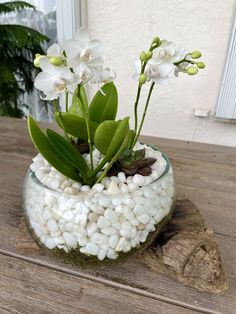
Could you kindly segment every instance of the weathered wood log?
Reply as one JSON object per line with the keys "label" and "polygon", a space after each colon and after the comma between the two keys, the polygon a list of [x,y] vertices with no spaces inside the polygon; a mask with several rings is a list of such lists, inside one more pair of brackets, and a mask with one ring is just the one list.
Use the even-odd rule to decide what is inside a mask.
{"label": "weathered wood log", "polygon": [[220,255],[218,247],[214,239],[214,232],[206,227],[204,220],[197,207],[190,200],[182,200],[177,202],[175,210],[172,219],[165,229],[152,244],[148,249],[144,251],[142,255],[145,262],[152,270],[164,273],[169,276],[178,280],[186,285],[196,288],[201,291],[213,293],[218,293],[227,290],[228,284],[223,269]]}
{"label": "weathered wood log", "polygon": [[[177,202],[175,210],[172,219],[165,229],[147,249],[143,251],[142,256],[145,263],[154,271],[165,273],[166,275],[178,280],[188,286],[190,286],[202,291],[214,293],[222,292],[228,288],[228,283],[225,277],[217,244],[214,240],[214,235],[212,230],[206,228],[204,220],[196,206],[190,200],[182,200]],[[26,226],[24,219],[22,218],[16,242],[17,249],[26,253],[35,254],[42,254],[42,251],[34,241],[31,236]]]}

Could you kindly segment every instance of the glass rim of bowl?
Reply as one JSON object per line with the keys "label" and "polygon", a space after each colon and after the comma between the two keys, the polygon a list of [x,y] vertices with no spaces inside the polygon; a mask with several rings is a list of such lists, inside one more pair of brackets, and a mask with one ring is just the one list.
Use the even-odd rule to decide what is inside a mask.
{"label": "glass rim of bowl", "polygon": [[[92,189],[89,189],[91,190],[85,192],[83,191],[78,191],[80,192],[80,196],[79,194],[72,194],[66,193],[62,191],[56,190],[47,186],[39,180],[36,176],[34,171],[33,171],[29,168],[26,176],[26,180],[29,175],[35,183],[40,186],[46,190],[48,190],[51,192],[55,193],[59,193],[60,195],[64,195],[68,197],[79,197],[83,194],[87,194],[87,193],[91,192]],[[157,151],[161,153],[166,162],[166,167],[162,174],[156,179],[148,184],[143,186],[147,186],[156,182],[163,178],[169,171],[171,166],[171,162],[167,155],[164,153],[159,149],[153,145],[149,144],[144,144],[146,145]],[[113,195],[116,196],[120,194],[120,193],[118,193],[116,194]],[[121,194],[123,194],[125,193],[121,191]],[[142,144],[144,143],[139,142]]]}

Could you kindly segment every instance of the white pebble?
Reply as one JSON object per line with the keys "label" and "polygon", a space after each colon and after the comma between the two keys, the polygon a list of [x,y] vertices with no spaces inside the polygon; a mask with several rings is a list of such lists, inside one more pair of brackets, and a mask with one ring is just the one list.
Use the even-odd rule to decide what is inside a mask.
{"label": "white pebble", "polygon": [[113,260],[117,259],[118,255],[113,249],[109,249],[107,253],[107,257],[110,259],[115,259]]}
{"label": "white pebble", "polygon": [[104,185],[100,183],[95,184],[92,188],[92,189],[97,191],[100,192],[104,189]]}
{"label": "white pebble", "polygon": [[111,182],[107,191],[109,192],[107,193],[114,194],[120,193],[120,190],[116,182],[112,181]]}
{"label": "white pebble", "polygon": [[104,214],[104,210],[105,211],[103,207],[96,204],[93,204],[91,207],[91,209],[93,212],[101,215]]}
{"label": "white pebble", "polygon": [[99,214],[92,212],[90,212],[88,216],[89,221],[94,223],[98,221],[97,220],[99,216]]}
{"label": "white pebble", "polygon": [[73,214],[71,210],[68,210],[62,213],[64,214],[62,216],[65,220],[69,221],[73,219]]}
{"label": "white pebble", "polygon": [[118,241],[119,239],[117,234],[113,234],[109,239],[109,246],[114,249],[115,249],[118,243]]}
{"label": "white pebble", "polygon": [[126,181],[126,177],[124,173],[125,172],[119,172],[118,174],[118,178],[121,183],[125,183]]}
{"label": "white pebble", "polygon": [[72,185],[72,187],[73,187],[79,190],[81,188],[82,184],[78,182],[74,182]]}
{"label": "white pebble", "polygon": [[63,235],[65,241],[68,246],[74,248],[77,246],[77,242],[76,239],[72,234],[68,232],[64,232]]}
{"label": "white pebble", "polygon": [[109,220],[102,216],[101,215],[98,219],[97,224],[98,227],[102,229],[105,228],[110,227],[111,224]]}
{"label": "white pebble", "polygon": [[144,214],[136,216],[137,220],[138,220],[143,224],[147,224],[148,223],[150,219],[149,215],[148,215],[144,213]]}
{"label": "white pebble", "polygon": [[115,228],[111,227],[107,227],[109,228],[105,228],[101,229],[101,232],[106,235],[111,236],[117,232]]}
{"label": "white pebble", "polygon": [[111,209],[107,209],[104,214],[104,217],[108,219],[112,224],[117,222],[118,220],[118,215],[115,211]]}
{"label": "white pebble", "polygon": [[136,191],[139,187],[137,184],[131,182],[132,183],[128,183],[128,187],[131,193],[132,192]]}
{"label": "white pebble", "polygon": [[91,223],[90,221],[87,225],[86,229],[88,234],[88,236],[91,236],[95,231],[96,233],[97,228],[97,224],[95,223]]}
{"label": "white pebble", "polygon": [[59,227],[57,223],[54,219],[50,219],[49,221],[48,219],[47,225],[50,232],[54,232],[58,231]]}
{"label": "white pebble", "polygon": [[78,189],[71,187],[66,187],[64,190],[65,193],[67,194],[74,195],[78,194]]}
{"label": "white pebble", "polygon": [[81,188],[82,193],[83,192],[86,192],[90,191],[90,186],[86,185],[83,185]]}
{"label": "white pebble", "polygon": [[99,250],[99,247],[94,243],[87,243],[86,247],[85,248],[88,254],[95,255],[97,255]]}
{"label": "white pebble", "polygon": [[50,249],[52,249],[56,247],[56,244],[53,238],[46,238],[45,242],[45,246]]}
{"label": "white pebble", "polygon": [[122,237],[119,241],[115,249],[115,251],[125,251],[123,252],[127,251],[127,249],[130,245],[128,241],[127,242],[126,238]]}
{"label": "white pebble", "polygon": [[133,178],[133,183],[139,186],[141,186],[145,183],[145,179],[144,176],[137,174],[135,174]]}
{"label": "white pebble", "polygon": [[107,250],[101,249],[100,248],[98,254],[98,259],[101,261],[105,259],[103,258],[105,258],[107,254]]}
{"label": "white pebble", "polygon": [[135,206],[136,205],[133,199],[127,199],[126,198],[125,203],[130,209],[133,209]]}
{"label": "white pebble", "polygon": [[133,210],[134,214],[136,215],[140,215],[144,213],[145,213],[145,209],[143,205],[136,205],[134,209]]}
{"label": "white pebble", "polygon": [[100,197],[98,202],[100,206],[105,207],[106,208],[110,205],[111,201],[109,197],[107,197],[103,196],[105,197]]}

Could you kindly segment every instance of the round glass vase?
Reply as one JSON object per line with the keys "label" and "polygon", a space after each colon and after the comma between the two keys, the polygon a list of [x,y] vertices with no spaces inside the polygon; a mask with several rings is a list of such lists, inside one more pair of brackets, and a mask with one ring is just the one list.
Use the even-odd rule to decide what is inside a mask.
{"label": "round glass vase", "polygon": [[[92,189],[86,192],[81,192],[76,195],[72,195],[56,190],[50,189],[39,181],[33,171],[29,170],[26,176],[23,192],[23,206],[26,222],[29,230],[35,241],[49,254],[56,255],[65,262],[82,266],[111,264],[120,262],[134,252],[146,248],[154,240],[171,218],[176,197],[175,181],[171,163],[167,156],[162,153],[166,163],[165,171],[159,178],[132,191],[122,192],[111,194],[105,189],[99,192]],[[151,147],[156,151],[156,147]]]}

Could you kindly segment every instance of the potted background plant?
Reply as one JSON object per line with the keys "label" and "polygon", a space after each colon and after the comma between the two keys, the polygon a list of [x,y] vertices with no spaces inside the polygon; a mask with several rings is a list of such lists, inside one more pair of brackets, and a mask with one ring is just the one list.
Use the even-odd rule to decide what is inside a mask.
{"label": "potted background plant", "polygon": [[[28,106],[23,103],[21,97],[25,92],[30,93],[33,91],[34,85],[34,77],[36,73],[36,70],[33,64],[34,57],[36,53],[44,53],[42,47],[43,43],[50,40],[46,36],[31,28],[19,25],[0,24],[0,73],[1,71],[0,80],[0,115],[5,116],[20,117],[24,117],[24,107]],[[0,3],[0,15],[7,14],[17,11],[20,12],[27,9],[31,9],[35,10],[35,7],[28,3],[23,1],[15,1],[13,2],[8,2]]]}
{"label": "potted background plant", "polygon": [[[50,129],[43,131],[31,117],[28,118],[28,129],[33,142],[39,153],[33,160],[25,180],[24,197],[24,207],[28,225],[38,243],[51,252],[57,254],[73,263],[82,264],[118,261],[128,253],[144,246],[158,233],[171,217],[175,196],[175,188],[173,172],[169,158],[156,148],[138,142],[154,86],[166,84],[172,72],[182,72],[194,76],[205,64],[196,60],[202,56],[198,50],[191,53],[178,49],[170,42],[155,37],[147,52],[141,52],[139,60],[135,64],[134,78],[138,80],[137,96],[134,105],[134,130],[129,127],[129,116],[116,121],[118,94],[113,81],[116,75],[112,68],[105,67],[102,57],[103,44],[95,39],[90,41],[85,29],[79,29],[74,40],[69,40],[61,48],[57,43],[49,48],[46,56],[37,54],[34,64],[42,70],[35,79],[35,87],[43,93],[45,99],[53,102],[55,110],[55,120],[62,131],[62,135]],[[139,99],[143,86],[150,86],[144,110],[140,120],[138,118]],[[89,104],[85,88],[86,84],[97,85],[98,91]],[[63,95],[65,99],[65,112],[60,112],[59,99]],[[70,94],[73,95],[70,106]]]}

